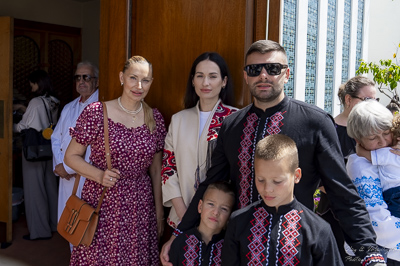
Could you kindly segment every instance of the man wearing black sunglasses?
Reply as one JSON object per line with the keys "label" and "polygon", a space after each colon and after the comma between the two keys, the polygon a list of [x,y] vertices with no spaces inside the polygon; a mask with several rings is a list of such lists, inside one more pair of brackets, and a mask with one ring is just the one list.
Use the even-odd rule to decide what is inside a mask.
{"label": "man wearing black sunglasses", "polygon": [[[75,179],[75,173],[73,170],[63,163],[65,152],[71,139],[69,132],[69,127],[74,127],[77,119],[82,111],[89,104],[98,101],[98,78],[99,70],[93,63],[86,61],[78,63],[74,78],[76,89],[80,96],[65,106],[62,111],[56,127],[51,137],[53,156],[53,170],[56,175],[60,177],[58,201],[58,219],[59,219],[67,200],[72,193],[72,191]],[[85,178],[81,178],[77,194],[80,196],[81,191]],[[87,149],[85,159],[89,162],[90,149]]]}
{"label": "man wearing black sunglasses", "polygon": [[[244,78],[254,99],[254,102],[226,118],[221,128],[216,146],[212,158],[212,167],[208,170],[206,180],[201,184],[191,202],[175,234],[193,227],[198,219],[197,206],[208,184],[221,180],[230,181],[236,188],[236,208],[242,208],[260,200],[255,184],[253,167],[255,147],[258,141],[270,134],[283,134],[288,136],[296,142],[298,148],[300,167],[302,171],[302,178],[295,188],[295,198],[309,208],[314,209],[313,195],[322,180],[326,189],[335,214],[340,221],[342,228],[345,233],[347,243],[356,251],[358,263],[369,263],[384,262],[383,257],[376,250],[375,235],[364,203],[359,197],[355,187],[346,172],[339,145],[332,117],[318,107],[287,97],[284,92],[284,84],[288,82],[290,71],[285,50],[280,44],[267,40],[261,40],[252,44],[246,54],[244,72]],[[168,244],[173,241],[173,236],[163,249],[161,256],[162,262],[166,265]]]}

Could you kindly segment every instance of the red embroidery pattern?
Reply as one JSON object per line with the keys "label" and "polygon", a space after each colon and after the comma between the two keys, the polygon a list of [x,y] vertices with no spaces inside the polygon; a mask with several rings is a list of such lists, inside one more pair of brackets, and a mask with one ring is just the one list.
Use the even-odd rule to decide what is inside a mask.
{"label": "red embroidery pattern", "polygon": [[183,265],[192,266],[199,265],[199,262],[197,261],[199,250],[199,245],[198,247],[199,241],[195,236],[191,235],[185,242],[186,242],[187,246],[184,247],[185,251],[186,251],[184,255],[185,259],[185,260],[183,263]]}
{"label": "red embroidery pattern", "polygon": [[283,125],[282,120],[284,119],[283,115],[286,111],[284,113],[280,112],[278,112],[271,116],[269,121],[267,125],[267,131],[269,135],[278,134],[280,133],[281,129],[280,129]]}
{"label": "red embroidery pattern", "polygon": [[300,245],[300,241],[297,239],[300,235],[299,231],[302,226],[301,226],[299,222],[301,219],[300,212],[296,210],[293,210],[288,213],[284,215],[285,220],[282,224],[283,229],[282,233],[282,237],[280,240],[280,244],[283,246],[279,249],[281,254],[279,258],[280,265],[287,266],[298,265],[300,262],[296,256],[298,253],[297,247]]}
{"label": "red embroidery pattern", "polygon": [[222,249],[224,241],[224,239],[222,239],[215,244],[215,248],[212,255],[211,253],[212,258],[213,257],[210,265],[215,266],[223,265],[222,264],[221,257]]}
{"label": "red embroidery pattern", "polygon": [[244,126],[243,133],[244,133],[241,137],[239,156],[238,156],[240,188],[239,195],[239,204],[238,209],[242,208],[246,206],[250,203],[250,199],[252,180],[252,162],[253,146],[255,137],[254,133],[258,119],[257,114],[253,113],[247,117],[246,122]]}
{"label": "red embroidery pattern", "polygon": [[250,251],[246,255],[248,261],[248,265],[252,265],[256,266],[260,265],[264,265],[263,262],[267,259],[264,252],[266,249],[266,243],[268,239],[265,235],[269,230],[266,228],[271,224],[267,218],[270,214],[263,208],[259,208],[253,215],[254,219],[250,221],[252,227],[250,230],[252,234],[248,237],[249,243],[248,247]]}
{"label": "red embroidery pattern", "polygon": [[225,106],[220,102],[216,109],[216,110],[211,121],[208,131],[207,140],[208,142],[214,139],[217,139],[219,131],[221,127],[223,120],[229,115],[237,111],[236,109],[229,109],[229,108]]}
{"label": "red embroidery pattern", "polygon": [[162,163],[162,169],[161,173],[162,179],[163,184],[165,184],[168,179],[173,175],[176,173],[176,164],[174,152],[164,149]]}
{"label": "red embroidery pattern", "polygon": [[168,216],[167,220],[167,224],[175,229],[177,228],[177,226],[173,221],[172,222]]}

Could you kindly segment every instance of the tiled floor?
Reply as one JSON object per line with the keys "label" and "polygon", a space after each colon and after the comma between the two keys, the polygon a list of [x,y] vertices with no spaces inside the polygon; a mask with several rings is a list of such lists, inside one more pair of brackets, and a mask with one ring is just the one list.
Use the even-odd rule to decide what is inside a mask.
{"label": "tiled floor", "polygon": [[28,233],[25,217],[21,215],[18,220],[13,223],[13,240],[11,245],[4,249],[0,249],[0,265],[3,266],[67,266],[69,263],[70,254],[69,245],[58,233],[53,233],[53,237],[49,240],[41,240],[31,241],[25,240],[21,237]]}

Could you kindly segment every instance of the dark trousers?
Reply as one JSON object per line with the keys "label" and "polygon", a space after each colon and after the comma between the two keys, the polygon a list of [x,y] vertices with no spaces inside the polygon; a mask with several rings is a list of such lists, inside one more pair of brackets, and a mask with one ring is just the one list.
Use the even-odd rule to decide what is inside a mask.
{"label": "dark trousers", "polygon": [[383,192],[383,196],[384,200],[388,206],[388,210],[390,211],[391,215],[400,218],[400,187],[393,187]]}

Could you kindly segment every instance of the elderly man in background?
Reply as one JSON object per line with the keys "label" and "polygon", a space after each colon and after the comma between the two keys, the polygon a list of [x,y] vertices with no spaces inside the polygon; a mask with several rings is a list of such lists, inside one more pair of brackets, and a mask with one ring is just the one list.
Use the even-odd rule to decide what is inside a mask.
{"label": "elderly man in background", "polygon": [[[71,138],[69,132],[69,127],[74,127],[77,119],[85,107],[91,103],[98,101],[98,86],[99,82],[98,78],[99,72],[98,68],[93,63],[86,61],[78,63],[74,78],[76,89],[80,96],[65,106],[62,111],[60,118],[54,131],[51,137],[53,156],[53,170],[56,175],[60,177],[58,204],[58,220],[59,220],[67,200],[72,193],[76,174],[73,170],[63,163],[65,152],[70,142]],[[81,177],[77,193],[79,197],[85,180],[85,178]],[[85,160],[89,162],[90,149],[87,149]]]}

